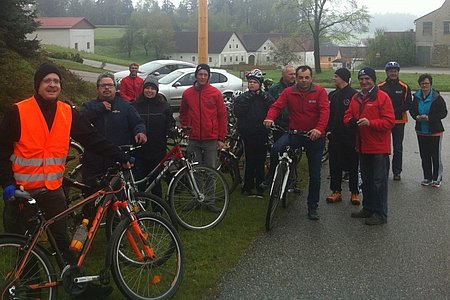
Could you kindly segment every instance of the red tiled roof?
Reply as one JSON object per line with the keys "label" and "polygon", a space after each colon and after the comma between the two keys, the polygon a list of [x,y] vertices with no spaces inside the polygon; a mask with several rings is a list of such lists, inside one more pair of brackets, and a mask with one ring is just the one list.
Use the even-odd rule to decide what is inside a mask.
{"label": "red tiled roof", "polygon": [[49,17],[47,18],[37,18],[34,20],[40,23],[39,28],[42,29],[68,29],[72,28],[82,21],[86,22],[92,26],[92,28],[96,27],[93,25],[83,17]]}

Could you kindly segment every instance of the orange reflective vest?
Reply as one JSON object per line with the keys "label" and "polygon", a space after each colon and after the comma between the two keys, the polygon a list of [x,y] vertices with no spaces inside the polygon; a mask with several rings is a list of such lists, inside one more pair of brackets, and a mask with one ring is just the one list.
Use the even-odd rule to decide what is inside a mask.
{"label": "orange reflective vest", "polygon": [[12,168],[17,185],[23,185],[26,190],[41,188],[45,187],[50,190],[54,190],[61,187],[64,173],[66,157],[68,153],[70,132],[72,120],[72,112],[70,106],[58,100],[54,122],[50,131],[35,98],[31,97],[16,104],[18,108],[20,119],[21,132],[19,141],[14,144],[14,149],[10,159],[12,163]]}

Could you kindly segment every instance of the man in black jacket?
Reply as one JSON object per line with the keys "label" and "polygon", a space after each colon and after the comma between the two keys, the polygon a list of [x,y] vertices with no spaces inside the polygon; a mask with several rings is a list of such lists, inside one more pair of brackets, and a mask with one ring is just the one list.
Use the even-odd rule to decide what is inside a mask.
{"label": "man in black jacket", "polygon": [[350,71],[344,67],[335,71],[333,79],[336,89],[329,93],[328,97],[330,102],[330,116],[327,128],[327,136],[329,140],[329,163],[331,179],[330,182],[331,195],[326,198],[328,203],[338,202],[342,201],[342,190],[341,185],[344,166],[349,172],[349,186],[351,193],[350,202],[355,205],[360,205],[358,182],[358,156],[355,149],[355,136],[356,132],[355,128],[346,127],[343,123],[343,116],[349,105],[351,99],[356,92],[349,84],[351,77]]}
{"label": "man in black jacket", "polygon": [[392,168],[394,181],[401,181],[402,163],[403,142],[404,136],[404,127],[408,120],[407,113],[412,101],[411,91],[408,85],[399,79],[400,66],[397,62],[393,61],[385,64],[385,69],[387,76],[386,80],[378,84],[380,89],[388,94],[392,102],[395,115],[395,126],[391,129],[392,137],[393,149]]}

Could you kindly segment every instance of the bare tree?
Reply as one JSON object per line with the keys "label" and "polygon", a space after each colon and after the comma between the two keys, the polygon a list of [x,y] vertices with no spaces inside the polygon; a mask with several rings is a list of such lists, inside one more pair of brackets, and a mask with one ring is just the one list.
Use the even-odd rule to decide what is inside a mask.
{"label": "bare tree", "polygon": [[320,40],[329,38],[330,40],[344,41],[354,36],[355,33],[363,32],[367,32],[370,19],[366,6],[359,7],[356,0],[278,0],[278,6],[287,9],[295,9],[299,12],[297,22],[295,26],[307,26],[312,34],[314,45],[315,72],[321,73],[320,58]]}

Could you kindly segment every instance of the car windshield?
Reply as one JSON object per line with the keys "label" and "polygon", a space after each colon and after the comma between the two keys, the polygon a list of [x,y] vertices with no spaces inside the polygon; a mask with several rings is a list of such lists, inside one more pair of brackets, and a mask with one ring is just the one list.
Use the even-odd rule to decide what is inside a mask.
{"label": "car windshield", "polygon": [[154,71],[158,69],[163,66],[161,63],[155,62],[149,62],[144,64],[139,67],[139,71],[142,72],[149,73]]}
{"label": "car windshield", "polygon": [[177,70],[175,71],[174,71],[165,76],[160,79],[159,78],[159,83],[162,84],[168,84],[175,80],[176,79],[185,72],[178,70]]}

